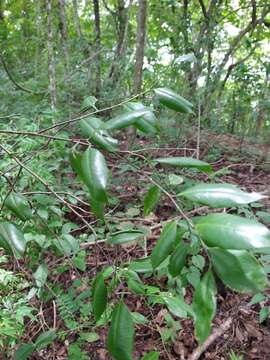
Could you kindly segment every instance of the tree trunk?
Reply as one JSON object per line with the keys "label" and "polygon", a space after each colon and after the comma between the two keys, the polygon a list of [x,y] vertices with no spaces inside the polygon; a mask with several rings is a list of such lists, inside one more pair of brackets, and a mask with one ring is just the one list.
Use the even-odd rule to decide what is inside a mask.
{"label": "tree trunk", "polygon": [[74,18],[75,28],[78,38],[81,38],[82,34],[81,33],[80,21],[78,13],[78,5],[77,0],[73,0],[72,3],[73,1],[73,12]]}
{"label": "tree trunk", "polygon": [[136,45],[135,64],[135,68],[134,89],[134,93],[137,94],[141,92],[142,84],[143,63],[144,57],[145,40],[146,34],[147,7],[147,0],[139,0],[139,5],[137,17],[137,30]]}
{"label": "tree trunk", "polygon": [[47,0],[46,6],[47,10],[47,39],[48,61],[48,69],[50,85],[51,108],[53,110],[57,109],[56,108],[57,103],[56,84],[56,80],[55,61],[54,57],[53,38],[52,16],[52,4],[51,0]]}
{"label": "tree trunk", "polygon": [[61,37],[62,43],[62,48],[64,57],[65,75],[67,75],[69,67],[69,61],[68,46],[67,42],[68,38],[68,34],[66,16],[66,7],[65,0],[58,0],[59,10],[59,24]]}
{"label": "tree trunk", "polygon": [[93,0],[94,9],[95,25],[95,31],[96,37],[95,42],[96,60],[95,64],[96,72],[96,76],[95,80],[96,84],[95,89],[95,95],[98,99],[100,95],[101,83],[101,56],[100,52],[101,48],[101,38],[100,21],[99,0]]}

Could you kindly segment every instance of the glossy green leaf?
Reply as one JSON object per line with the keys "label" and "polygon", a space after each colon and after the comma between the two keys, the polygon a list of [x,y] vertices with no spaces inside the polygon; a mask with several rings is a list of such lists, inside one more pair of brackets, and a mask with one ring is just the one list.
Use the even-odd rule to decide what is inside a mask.
{"label": "glossy green leaf", "polygon": [[218,248],[209,248],[208,250],[210,254],[212,263],[214,270],[225,285],[237,291],[245,293],[254,293],[262,291],[267,287],[267,278],[264,269],[256,259],[255,257],[245,250],[226,250]]}
{"label": "glossy green leaf", "polygon": [[124,107],[130,111],[141,110],[147,110],[147,113],[143,115],[136,120],[134,124],[135,127],[141,131],[147,134],[154,134],[159,130],[159,126],[156,118],[153,112],[148,108],[141,103],[137,102],[128,102]]}
{"label": "glossy green leaf", "polygon": [[218,214],[212,214],[200,217],[196,221],[196,228],[200,236],[206,245],[210,247],[217,247],[225,249],[239,249],[254,250],[263,252],[265,249],[270,247],[270,231],[262,224],[256,221],[229,214],[220,213]]}
{"label": "glossy green leaf", "polygon": [[178,317],[181,318],[186,318],[188,314],[187,309],[188,307],[189,309],[189,305],[184,302],[180,297],[174,296],[169,297],[167,296],[163,296],[163,299],[168,309],[173,315]]}
{"label": "glossy green leaf", "polygon": [[91,197],[91,193],[90,196],[90,200],[89,198],[90,204],[90,208],[92,212],[93,212],[96,217],[102,220],[104,220],[104,216],[105,202],[100,201],[96,200],[95,199]]}
{"label": "glossy green leaf", "polygon": [[28,220],[32,218],[32,212],[29,204],[26,198],[23,196],[19,194],[15,193],[10,193],[8,197],[6,198],[5,202],[5,206],[10,210],[19,218],[23,221],[24,221]]}
{"label": "glossy green leaf", "polygon": [[144,360],[158,360],[159,358],[160,353],[155,351],[151,351],[150,353],[143,355],[145,356],[141,359]]}
{"label": "glossy green leaf", "polygon": [[187,254],[190,247],[189,245],[184,243],[185,242],[180,242],[170,257],[169,267],[168,268],[171,275],[175,277],[179,275],[180,275],[181,272],[184,266],[185,266]]}
{"label": "glossy green leaf", "polygon": [[97,98],[93,96],[86,96],[88,97],[84,98],[83,103],[81,107],[81,111],[86,111],[90,109],[90,108],[94,108],[96,111],[97,109],[95,105],[97,101]]}
{"label": "glossy green leaf", "polygon": [[99,119],[94,117],[90,117],[82,120],[80,122],[81,129],[84,136],[88,137],[91,142],[101,148],[108,151],[113,152],[117,150],[118,142],[119,141],[115,139],[110,136],[106,131],[102,130],[102,126],[103,127],[105,123]]}
{"label": "glossy green leaf", "polygon": [[157,204],[160,198],[160,192],[161,194],[159,187],[155,185],[153,185],[148,191],[145,196],[144,201],[144,215],[146,216],[150,214]]}
{"label": "glossy green leaf", "polygon": [[135,261],[132,261],[129,265],[129,269],[134,271],[138,273],[143,273],[152,272],[153,270],[151,259],[150,257],[146,257],[148,258],[139,259]]}
{"label": "glossy green leaf", "polygon": [[122,300],[116,307],[113,312],[112,317],[111,323],[108,334],[107,345],[110,355],[116,360],[132,360],[132,356],[134,336],[134,326],[131,313]]}
{"label": "glossy green leaf", "polygon": [[164,88],[158,88],[154,90],[158,100],[161,104],[165,106],[178,112],[187,113],[193,113],[192,109],[193,105],[188,101],[176,93],[171,90]]}
{"label": "glossy green leaf", "polygon": [[103,274],[102,272],[101,272],[96,275],[96,277],[94,281],[93,290],[92,302],[94,317],[97,322],[105,310],[107,305],[107,289],[105,285]]}
{"label": "glossy green leaf", "polygon": [[36,282],[37,287],[42,288],[40,287],[44,286],[47,280],[48,274],[48,269],[46,265],[46,264],[42,263],[44,264],[39,265],[36,271],[33,275],[34,278]]}
{"label": "glossy green leaf", "polygon": [[38,337],[35,342],[35,346],[37,350],[43,349],[44,348],[53,343],[53,342],[56,338],[56,334],[54,330],[49,330],[45,332],[44,332],[38,336]]}
{"label": "glossy green leaf", "polygon": [[212,321],[216,313],[216,286],[214,277],[210,269],[203,277],[199,283],[195,290],[192,307],[194,312],[195,330],[195,334],[201,344],[207,339],[210,334],[211,330]]}
{"label": "glossy green leaf", "polygon": [[173,249],[176,240],[177,232],[177,222],[173,221],[164,226],[156,245],[153,250],[151,255],[151,259],[152,265],[154,269],[156,268],[169,256]]}
{"label": "glossy green leaf", "polygon": [[221,208],[247,204],[257,201],[263,198],[264,196],[260,194],[255,192],[249,193],[240,190],[237,186],[229,184],[200,184],[186,190],[179,195],[189,199],[189,200],[216,208],[223,207]]}
{"label": "glossy green leaf", "polygon": [[84,182],[84,179],[82,171],[82,166],[81,162],[82,158],[81,154],[76,151],[76,147],[75,149],[74,147],[70,153],[70,154],[69,158],[71,166],[74,171],[78,176],[80,179],[80,180]]}
{"label": "glossy green leaf", "polygon": [[108,181],[108,176],[109,172],[107,166],[106,161],[102,153],[95,149],[91,148],[86,150],[82,157],[82,172],[85,183],[88,187],[92,198],[97,201],[106,202],[107,198],[106,190]]}
{"label": "glossy green leaf", "polygon": [[4,222],[0,223],[0,247],[4,248],[8,254],[12,255],[12,253],[15,257],[19,258],[24,254],[26,246],[26,241],[23,234],[20,229],[13,224],[8,222]]}
{"label": "glossy green leaf", "polygon": [[135,124],[137,119],[138,119],[150,112],[150,110],[148,109],[139,109],[141,110],[130,111],[132,112],[127,112],[116,117],[111,119],[104,124],[103,129],[106,130],[112,130],[121,129]]}
{"label": "glossy green leaf", "polygon": [[145,235],[141,232],[143,231],[135,230],[128,230],[126,231],[121,231],[111,234],[108,239],[108,244],[115,245],[119,245],[124,244],[138,240],[138,239],[143,237]]}
{"label": "glossy green leaf", "polygon": [[164,158],[158,158],[153,160],[153,161],[161,164],[175,167],[188,168],[195,168],[202,171],[207,172],[213,171],[212,170],[212,166],[209,164],[203,161],[194,158],[188,157],[166,157]]}
{"label": "glossy green leaf", "polygon": [[35,348],[34,344],[30,343],[26,344],[24,344],[19,347],[16,351],[14,355],[13,360],[26,360],[32,355],[35,350]]}

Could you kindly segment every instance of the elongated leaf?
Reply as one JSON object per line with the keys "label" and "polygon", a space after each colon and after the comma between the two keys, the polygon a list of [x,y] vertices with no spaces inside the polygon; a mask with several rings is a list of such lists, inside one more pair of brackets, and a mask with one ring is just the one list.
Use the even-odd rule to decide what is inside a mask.
{"label": "elongated leaf", "polygon": [[42,263],[44,264],[39,265],[36,271],[33,276],[34,276],[36,283],[37,287],[41,287],[44,286],[47,280],[48,274],[48,269],[46,265],[46,264]]}
{"label": "elongated leaf", "polygon": [[163,296],[164,301],[169,310],[173,315],[178,317],[181,318],[186,318],[188,314],[187,309],[189,309],[189,305],[184,302],[180,297],[174,296],[169,297],[165,296]]}
{"label": "elongated leaf", "polygon": [[250,193],[244,192],[234,185],[228,184],[199,184],[184,191],[179,195],[187,198],[192,201],[193,201],[216,208],[223,207],[229,207],[238,205],[247,204],[257,201],[263,198],[264,196],[258,193],[254,192]]}
{"label": "elongated leaf", "polygon": [[91,117],[84,119],[80,121],[80,124],[83,135],[89,138],[91,142],[103,149],[108,151],[113,152],[117,150],[118,141],[110,136],[106,131],[102,130],[102,128],[105,124],[104,122],[97,118]]}
{"label": "elongated leaf", "polygon": [[171,90],[164,88],[159,88],[154,90],[157,97],[157,98],[161,104],[169,108],[179,112],[186,113],[193,113],[192,109],[193,105],[188,101],[176,93]]}
{"label": "elongated leaf", "polygon": [[24,344],[19,347],[16,351],[14,355],[14,356],[13,360],[26,360],[32,355],[35,350],[35,348],[34,344],[30,343],[26,344]]}
{"label": "elongated leaf", "polygon": [[78,176],[80,179],[80,180],[84,182],[84,179],[82,171],[82,166],[81,162],[82,158],[81,154],[76,151],[76,147],[75,149],[74,147],[70,153],[70,154],[69,158],[71,166],[74,171]]}
{"label": "elongated leaf", "polygon": [[177,234],[177,222],[173,221],[167,224],[166,224],[161,233],[156,245],[153,250],[151,255],[151,259],[152,265],[154,269],[156,268],[169,256],[173,249]]}
{"label": "elongated leaf", "polygon": [[135,121],[134,126],[141,131],[147,134],[154,134],[159,130],[159,126],[156,118],[153,112],[148,108],[141,103],[137,102],[128,102],[125,106],[126,109],[130,111],[141,110],[147,110],[147,113],[143,115]]}
{"label": "elongated leaf", "polygon": [[191,168],[195,168],[202,171],[207,172],[213,171],[212,170],[212,166],[209,164],[203,161],[194,158],[188,157],[168,157],[164,158],[159,158],[152,160],[155,162],[165,165],[174,166],[172,167]]}
{"label": "elongated leaf", "polygon": [[210,254],[213,267],[220,279],[229,287],[240,292],[247,293],[254,293],[263,291],[267,285],[267,278],[263,268],[256,259],[255,257],[245,250],[226,250],[218,248],[209,248],[208,250]]}
{"label": "elongated leaf", "polygon": [[144,214],[145,216],[149,215],[152,210],[154,209],[158,202],[160,198],[160,190],[158,186],[154,185],[148,190],[148,191],[145,196],[144,201]]}
{"label": "elongated leaf", "polygon": [[111,323],[108,334],[107,345],[110,355],[116,360],[132,360],[132,356],[134,336],[134,326],[131,314],[129,310],[122,300],[116,307],[113,312],[112,317]]}
{"label": "elongated leaf", "polygon": [[27,199],[23,196],[19,194],[14,193],[10,193],[5,202],[5,206],[10,210],[19,218],[23,221],[24,221],[28,220],[32,218],[32,212],[28,202]]}
{"label": "elongated leaf", "polygon": [[122,129],[131,125],[134,125],[137,119],[138,119],[150,112],[151,111],[147,109],[143,109],[141,110],[137,110],[122,114],[106,122],[103,127],[104,130],[113,130]]}
{"label": "elongated leaf", "polygon": [[90,196],[90,200],[89,198],[90,204],[90,208],[92,212],[93,212],[96,217],[102,220],[104,220],[104,214],[105,202],[98,201],[91,197],[91,193]]}
{"label": "elongated leaf", "polygon": [[216,286],[214,277],[210,269],[203,277],[199,284],[195,290],[192,307],[194,311],[195,329],[195,334],[201,344],[207,339],[210,334],[212,321],[216,313]]}
{"label": "elongated leaf", "polygon": [[223,214],[212,214],[200,217],[196,222],[196,228],[200,236],[207,246],[212,247],[217,247],[225,249],[239,249],[254,250],[264,252],[265,249],[270,247],[270,231],[262,224],[256,221],[229,214],[221,213]]}
{"label": "elongated leaf", "polygon": [[26,246],[26,241],[23,234],[20,229],[13,224],[8,222],[3,222],[1,223],[0,224],[0,247],[4,248],[7,252],[8,254],[12,255],[12,253],[15,257],[19,258],[24,254]]}
{"label": "elongated leaf", "polygon": [[144,235],[141,231],[135,230],[130,230],[126,231],[120,231],[110,235],[108,239],[108,244],[117,245],[128,243],[139,239],[140,238]]}
{"label": "elongated leaf", "polygon": [[159,358],[160,353],[158,352],[153,351],[149,353],[144,355],[143,359],[141,360],[158,360]]}
{"label": "elongated leaf", "polygon": [[88,187],[92,198],[99,201],[103,202],[107,202],[107,196],[106,191],[108,179],[108,174],[109,172],[107,166],[106,161],[102,153],[95,149],[90,148],[85,151],[82,158],[82,172],[85,183]]}
{"label": "elongated leaf", "polygon": [[105,310],[107,305],[107,289],[105,285],[104,280],[103,274],[102,272],[97,274],[95,279],[94,281],[92,302],[94,317],[97,322]]}
{"label": "elongated leaf", "polygon": [[175,277],[179,275],[181,275],[180,274],[182,270],[185,265],[186,259],[188,252],[190,246],[184,243],[185,242],[180,242],[180,244],[176,247],[174,251],[170,257],[169,268],[168,268],[171,275]]}
{"label": "elongated leaf", "polygon": [[45,332],[44,332],[38,336],[38,337],[35,342],[35,346],[37,350],[39,350],[44,348],[51,344],[56,338],[56,334],[54,330],[49,330]]}
{"label": "elongated leaf", "polygon": [[150,257],[146,257],[148,258],[139,259],[136,261],[132,261],[129,265],[129,269],[138,273],[143,273],[152,272],[153,270],[151,259]]}

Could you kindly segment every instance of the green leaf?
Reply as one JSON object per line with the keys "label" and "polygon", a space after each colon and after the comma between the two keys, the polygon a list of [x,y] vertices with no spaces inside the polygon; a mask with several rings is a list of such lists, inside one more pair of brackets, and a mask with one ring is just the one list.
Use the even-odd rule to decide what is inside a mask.
{"label": "green leaf", "polygon": [[255,294],[252,298],[250,302],[250,305],[254,305],[259,303],[265,300],[265,295],[262,293],[257,293],[259,294]]}
{"label": "green leaf", "polygon": [[102,130],[102,126],[103,127],[105,123],[101,120],[97,118],[91,117],[84,119],[80,121],[80,125],[83,135],[84,136],[88,137],[91,142],[101,148],[110,152],[113,152],[117,150],[118,142],[119,141],[115,139],[110,136],[106,131]]}
{"label": "green leaf", "polygon": [[154,269],[158,267],[170,254],[171,253],[175,243],[177,232],[177,222],[173,221],[164,226],[156,245],[153,250],[151,255],[151,259],[152,265]]}
{"label": "green leaf", "polygon": [[169,174],[168,178],[169,182],[169,184],[174,186],[182,184],[184,182],[184,178],[181,176],[179,176],[175,174]]}
{"label": "green leaf", "polygon": [[145,356],[141,359],[144,360],[158,360],[159,358],[160,353],[155,351],[151,351],[150,353],[143,355]]}
{"label": "green leaf", "polygon": [[20,229],[13,224],[11,223],[6,222],[2,222],[1,224],[0,222],[0,247],[4,248],[8,254],[12,255],[12,253],[15,257],[20,258],[24,254],[26,246],[26,241],[23,234]]}
{"label": "green leaf", "polygon": [[150,257],[146,257],[148,258],[139,259],[136,261],[132,261],[129,265],[129,269],[138,273],[144,273],[151,272],[153,271],[152,262],[151,264],[151,259]]}
{"label": "green leaf", "polygon": [[90,109],[90,108],[94,108],[96,111],[97,109],[95,105],[97,101],[97,98],[93,96],[89,96],[85,98],[84,97],[83,103],[81,109],[81,111],[86,111]]}
{"label": "green leaf", "polygon": [[36,349],[39,350],[44,348],[51,344],[56,338],[56,334],[54,330],[49,330],[45,332],[44,332],[36,339],[35,344]]}
{"label": "green leaf", "polygon": [[239,249],[254,250],[262,252],[266,249],[270,247],[270,231],[262,224],[256,221],[229,214],[221,213],[223,214],[212,214],[200,217],[196,219],[195,226],[200,236],[208,247],[217,247],[225,249]]}
{"label": "green leaf", "polygon": [[107,198],[106,190],[108,181],[108,176],[109,172],[107,166],[105,158],[101,152],[92,148],[88,148],[85,152],[82,157],[82,172],[85,183],[88,187],[92,198],[97,201],[106,202]]}
{"label": "green leaf", "polygon": [[267,307],[263,307],[260,309],[259,316],[259,322],[262,323],[268,318],[269,314],[269,308]]}
{"label": "green leaf", "polygon": [[46,264],[42,263],[44,264],[39,265],[36,271],[33,275],[34,278],[36,282],[37,287],[41,288],[41,287],[45,285],[47,279],[48,273],[48,269],[46,265]]}
{"label": "green leaf", "polygon": [[107,344],[109,352],[115,360],[132,360],[132,356],[134,336],[134,326],[131,313],[122,300],[116,307],[113,312],[112,317],[111,323],[108,334]]}
{"label": "green leaf", "polygon": [[80,331],[79,335],[81,340],[85,341],[89,343],[95,342],[99,340],[100,338],[99,334],[98,334],[94,332],[87,332],[81,333]]}
{"label": "green leaf", "polygon": [[209,248],[208,250],[210,254],[213,267],[220,279],[229,287],[237,291],[245,293],[254,293],[263,291],[267,285],[267,278],[264,269],[256,259],[255,257],[245,250],[226,250],[218,248]]}
{"label": "green leaf", "polygon": [[135,241],[144,236],[143,232],[138,230],[129,230],[127,231],[121,231],[111,234],[107,240],[108,244],[115,245],[119,245]]}
{"label": "green leaf", "polygon": [[185,242],[180,242],[170,257],[169,267],[168,267],[170,274],[174,277],[179,276],[183,268],[185,265],[186,259],[190,246],[184,243]]}
{"label": "green leaf", "polygon": [[24,344],[19,347],[16,351],[14,355],[14,356],[13,360],[26,360],[32,355],[35,350],[35,348],[34,344],[30,343],[26,344]]}
{"label": "green leaf", "polygon": [[154,90],[154,91],[156,95],[159,102],[163,105],[178,112],[187,113],[193,113],[192,109],[193,105],[188,101],[176,93],[171,90],[164,88],[158,88]]}
{"label": "green leaf", "polygon": [[98,201],[92,198],[90,193],[89,192],[90,197],[89,195],[90,208],[94,215],[99,219],[104,220],[104,215],[105,203],[100,201]]}
{"label": "green leaf", "polygon": [[82,158],[81,154],[77,152],[75,147],[71,150],[69,158],[71,166],[74,171],[78,176],[80,179],[80,180],[84,182],[84,179],[82,171],[82,166],[81,162]]}
{"label": "green leaf", "polygon": [[95,281],[94,279],[93,292],[92,302],[94,317],[97,322],[105,310],[107,305],[107,289],[105,285],[104,280],[103,273],[101,272],[96,275]]}
{"label": "green leaf", "polygon": [[256,216],[257,216],[263,220],[265,222],[270,224],[270,213],[265,212],[261,211],[257,211],[259,212],[256,212]]}
{"label": "green leaf", "polygon": [[121,129],[135,124],[137,119],[141,118],[142,117],[147,114],[151,113],[151,111],[147,109],[141,109],[122,114],[116,117],[111,119],[104,124],[103,129],[106,130],[112,130]]}
{"label": "green leaf", "polygon": [[214,208],[225,207],[229,207],[246,204],[257,201],[263,198],[264,196],[258,193],[254,192],[250,193],[244,192],[234,185],[228,184],[200,184],[186,190],[178,195],[189,199],[189,200],[206,205]]}
{"label": "green leaf", "polygon": [[8,197],[6,198],[5,202],[5,206],[10,210],[19,218],[23,221],[25,221],[32,218],[32,212],[28,202],[25,197],[19,194],[14,193],[10,193]]}
{"label": "green leaf", "polygon": [[195,290],[193,302],[192,307],[193,307],[195,324],[195,334],[201,344],[207,339],[210,334],[212,321],[216,313],[216,286],[213,274],[210,269],[203,277],[198,285]]}
{"label": "green leaf", "polygon": [[195,168],[202,171],[207,172],[213,171],[212,170],[212,166],[209,164],[203,161],[190,157],[166,157],[164,158],[159,158],[152,160],[155,162],[165,165],[184,168]]}
{"label": "green leaf", "polygon": [[147,110],[147,113],[143,115],[136,120],[134,124],[135,127],[141,131],[147,134],[154,134],[159,130],[159,126],[156,118],[153,112],[148,108],[141,103],[137,102],[128,102],[125,106],[126,109],[130,111],[139,110]]}
{"label": "green leaf", "polygon": [[150,214],[157,204],[160,198],[160,190],[158,186],[154,185],[148,190],[148,191],[145,196],[144,201],[144,215],[146,216]]}
{"label": "green leaf", "polygon": [[189,306],[189,305],[184,302],[185,301],[180,298],[175,296],[167,297],[169,296],[164,296],[163,299],[170,312],[174,315],[180,318],[186,318],[188,314],[187,308],[188,310]]}

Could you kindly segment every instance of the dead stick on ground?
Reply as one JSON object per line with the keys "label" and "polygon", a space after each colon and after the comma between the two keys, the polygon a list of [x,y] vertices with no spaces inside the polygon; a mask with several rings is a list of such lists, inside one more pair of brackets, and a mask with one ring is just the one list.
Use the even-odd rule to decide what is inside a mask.
{"label": "dead stick on ground", "polygon": [[229,317],[224,323],[220,325],[220,327],[215,329],[212,334],[208,337],[204,343],[196,349],[193,352],[188,358],[188,360],[198,360],[203,353],[208,349],[210,345],[214,342],[229,329],[232,323],[232,317]]}

